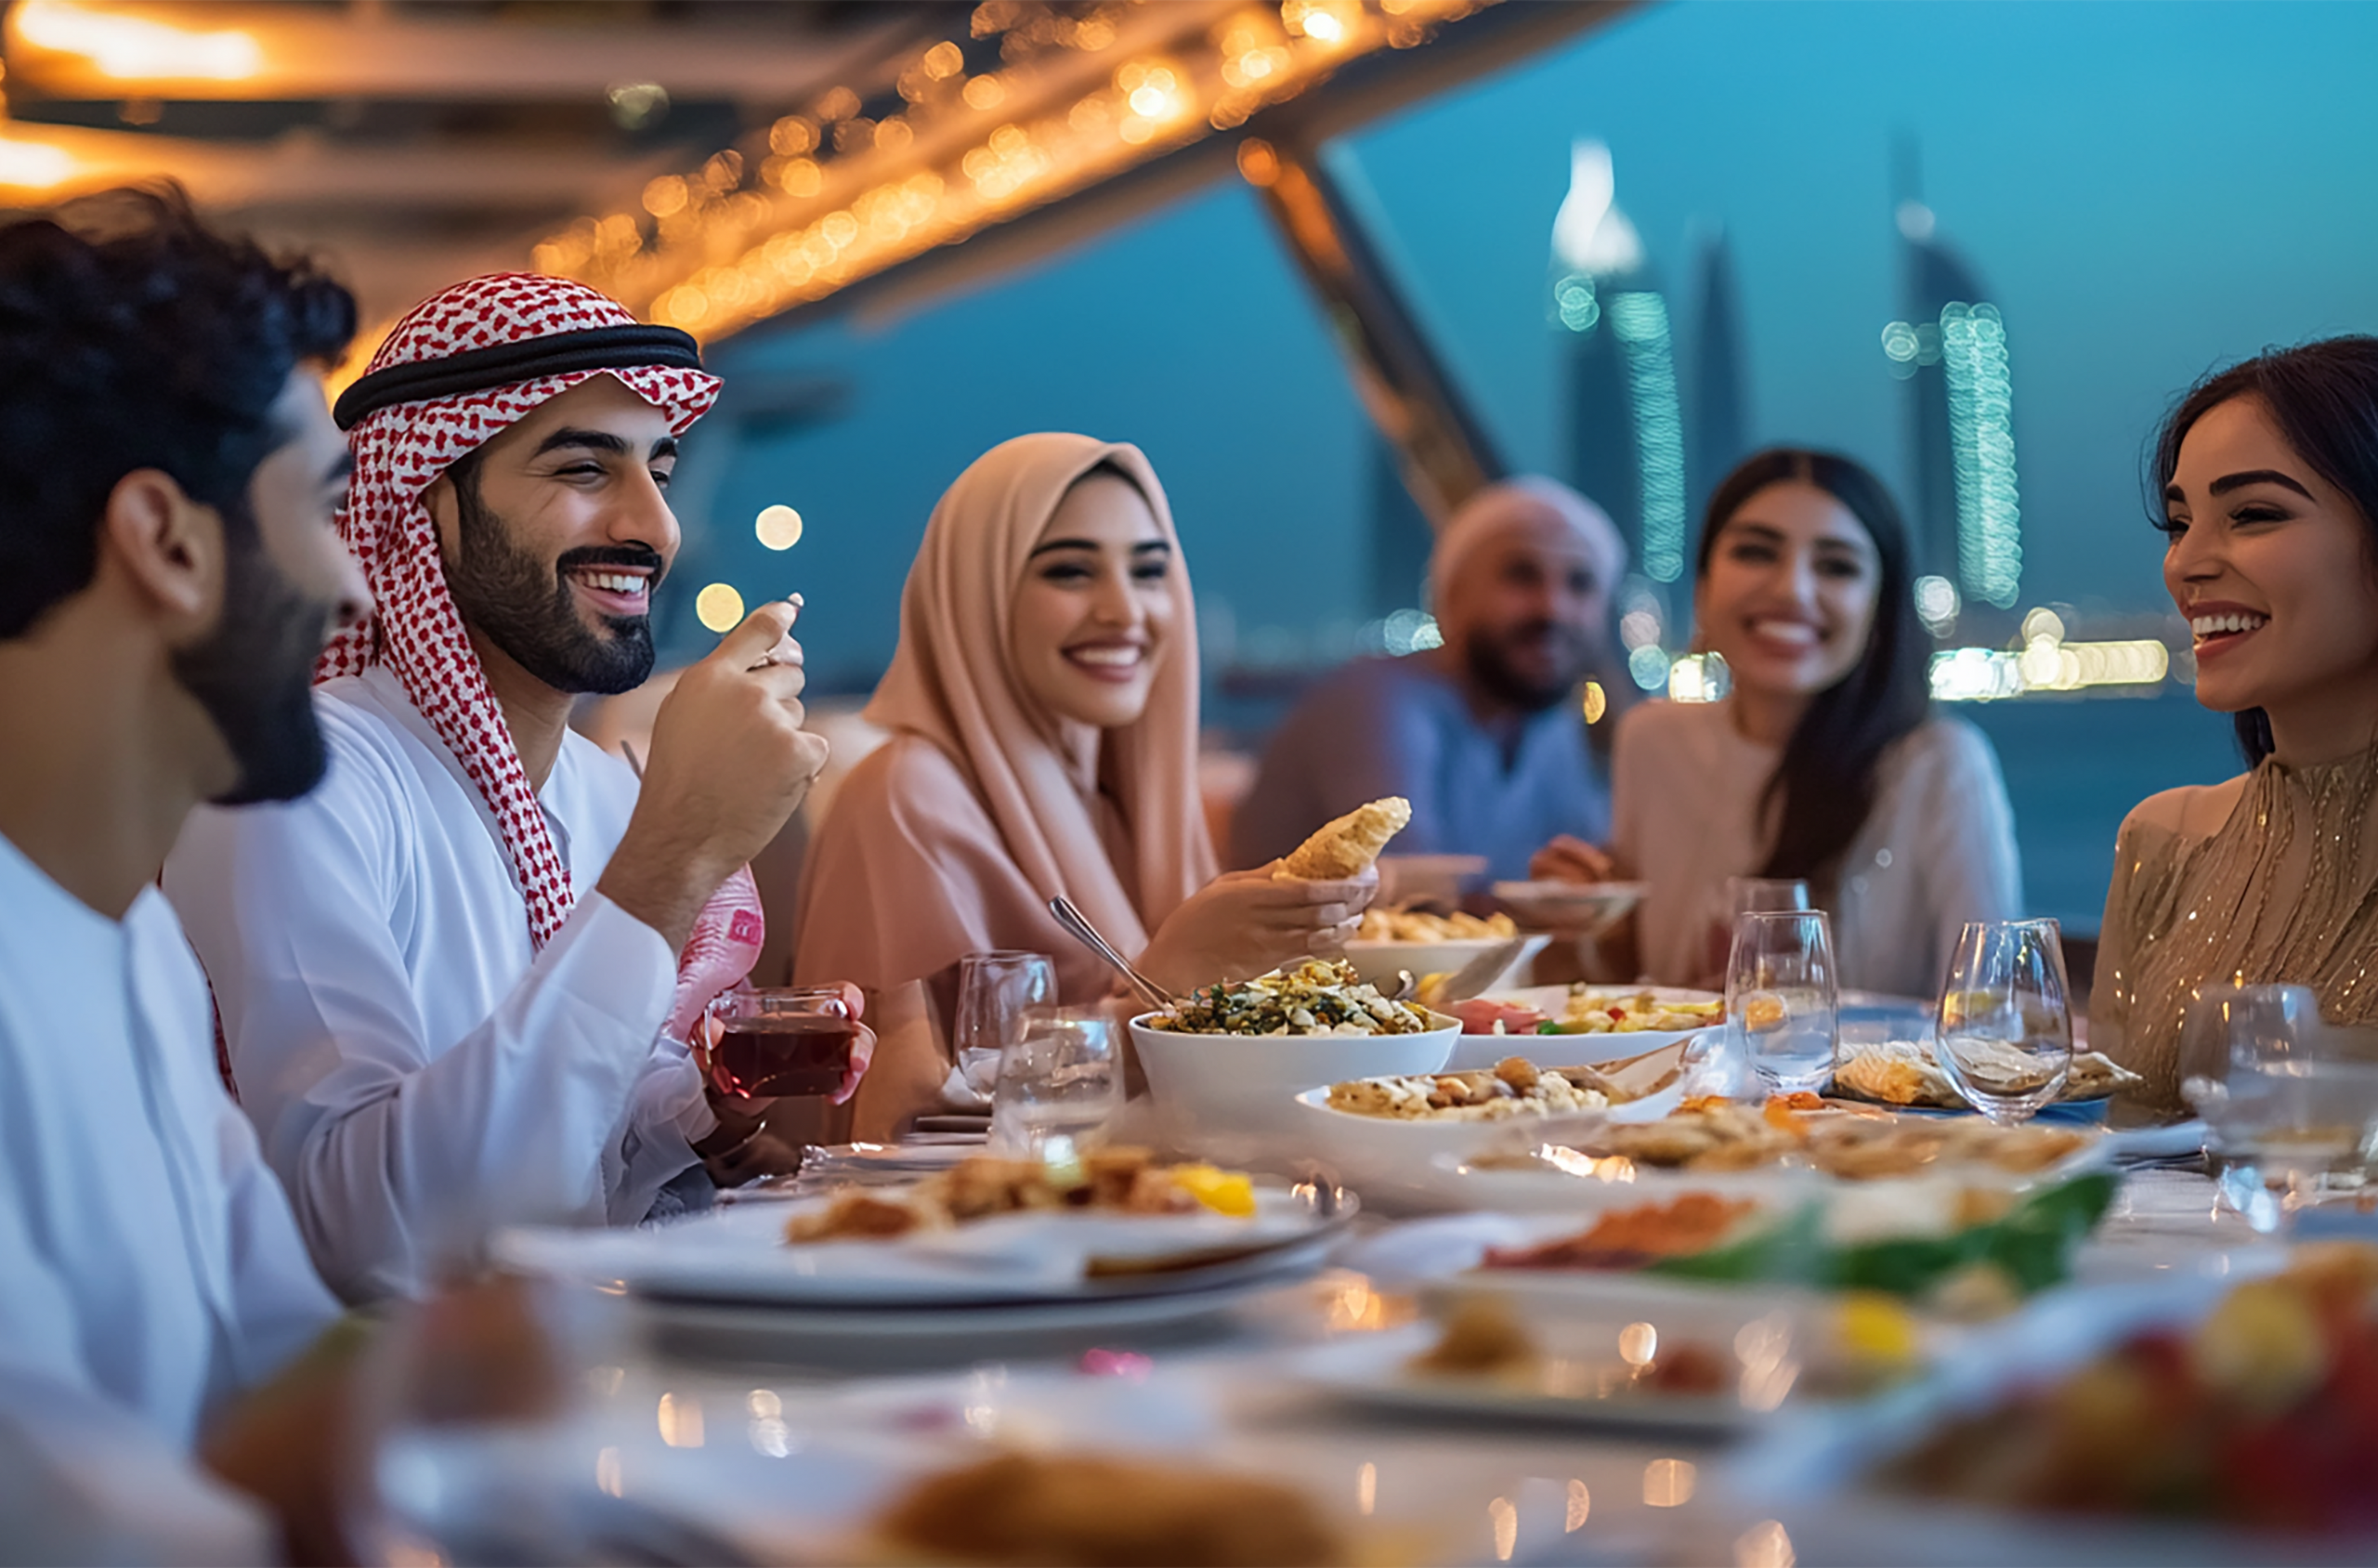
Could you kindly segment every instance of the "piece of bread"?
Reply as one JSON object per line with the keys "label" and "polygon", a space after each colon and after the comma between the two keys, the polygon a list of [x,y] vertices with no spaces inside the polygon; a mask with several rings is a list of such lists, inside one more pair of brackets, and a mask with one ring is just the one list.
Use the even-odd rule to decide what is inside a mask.
{"label": "piece of bread", "polygon": [[1411,805],[1404,797],[1388,797],[1368,804],[1331,822],[1311,836],[1284,860],[1275,874],[1277,878],[1306,881],[1334,881],[1355,877],[1373,865],[1389,842],[1410,822]]}

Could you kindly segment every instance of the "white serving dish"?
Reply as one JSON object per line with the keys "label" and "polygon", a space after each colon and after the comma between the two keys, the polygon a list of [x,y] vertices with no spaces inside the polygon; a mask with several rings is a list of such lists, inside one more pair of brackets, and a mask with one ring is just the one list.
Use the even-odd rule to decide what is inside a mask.
{"label": "white serving dish", "polygon": [[1457,855],[1382,855],[1378,860],[1379,888],[1376,902],[1381,908],[1415,900],[1437,900],[1449,905],[1457,904],[1471,885],[1484,879],[1490,864],[1486,856]]}
{"label": "white serving dish", "polygon": [[1129,1032],[1158,1108],[1201,1132],[1289,1132],[1300,1123],[1294,1098],[1305,1090],[1357,1078],[1432,1073],[1444,1069],[1459,1036],[1459,1020],[1433,1013],[1427,1014],[1437,1026],[1420,1034],[1362,1036],[1258,1036],[1182,1033],[1149,1027],[1152,1012],[1130,1019]]}
{"label": "white serving dish", "polygon": [[[1543,1036],[1519,1035],[1462,1035],[1448,1065],[1455,1070],[1492,1066],[1508,1055],[1520,1054],[1540,1062],[1558,1060],[1587,1065],[1635,1056],[1691,1039],[1717,1026],[1714,1023],[1686,1030]],[[1487,1000],[1533,1007],[1556,1022],[1561,1017],[1571,990],[1565,986],[1488,989]],[[1595,985],[1588,989],[1608,995],[1649,994],[1661,1000],[1704,1002],[1720,1000],[1716,993],[1674,987],[1630,987]]]}
{"label": "white serving dish", "polygon": [[1522,923],[1595,935],[1631,911],[1648,893],[1648,884],[1640,882],[1575,883],[1557,881],[1508,881],[1493,883],[1493,894]]}
{"label": "white serving dish", "polygon": [[[882,1308],[1096,1300],[1207,1288],[1271,1272],[1286,1254],[1335,1233],[1353,1211],[1351,1202],[1323,1206],[1313,1191],[1259,1183],[1255,1215],[1236,1218],[1205,1210],[1161,1216],[1091,1210],[1037,1211],[992,1217],[946,1230],[894,1238],[787,1244],[784,1226],[794,1214],[832,1201],[825,1196],[769,1206],[737,1206],[673,1224],[634,1228],[516,1227],[497,1234],[493,1249],[498,1260],[518,1269],[660,1297],[815,1308]],[[1092,1259],[1150,1271],[1094,1278],[1087,1271]]]}
{"label": "white serving dish", "polygon": [[1398,970],[1409,971],[1417,982],[1432,974],[1453,974],[1482,955],[1516,940],[1523,942],[1513,960],[1488,984],[1487,991],[1519,984],[1535,959],[1552,940],[1548,934],[1532,934],[1518,937],[1463,938],[1438,942],[1410,942],[1354,940],[1345,944],[1345,955],[1365,981],[1383,987],[1393,980]]}

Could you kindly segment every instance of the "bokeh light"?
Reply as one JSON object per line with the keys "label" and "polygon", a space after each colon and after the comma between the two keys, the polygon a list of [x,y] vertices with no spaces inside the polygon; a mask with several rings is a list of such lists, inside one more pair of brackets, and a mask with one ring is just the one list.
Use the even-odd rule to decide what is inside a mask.
{"label": "bokeh light", "polygon": [[773,551],[789,550],[801,541],[804,525],[801,514],[789,504],[777,503],[764,508],[755,519],[755,532],[760,543]]}
{"label": "bokeh light", "polygon": [[725,582],[713,582],[704,587],[696,597],[696,614],[700,622],[709,631],[722,634],[739,624],[745,614],[744,602],[738,591]]}

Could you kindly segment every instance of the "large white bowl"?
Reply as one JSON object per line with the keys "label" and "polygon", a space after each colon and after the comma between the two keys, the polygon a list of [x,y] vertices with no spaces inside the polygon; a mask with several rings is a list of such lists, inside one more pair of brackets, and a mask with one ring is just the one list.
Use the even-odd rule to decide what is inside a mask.
{"label": "large white bowl", "polygon": [[1512,961],[1485,987],[1489,991],[1518,985],[1528,965],[1551,941],[1549,934],[1536,934],[1514,937],[1459,938],[1437,942],[1408,942],[1357,939],[1345,943],[1345,955],[1364,981],[1384,987],[1399,970],[1408,970],[1417,981],[1431,974],[1452,974],[1483,954],[1517,939],[1523,942]]}
{"label": "large white bowl", "polygon": [[1149,1027],[1152,1012],[1130,1019],[1130,1033],[1157,1106],[1206,1131],[1277,1133],[1297,1130],[1303,1115],[1295,1099],[1303,1091],[1357,1078],[1433,1073],[1444,1069],[1459,1036],[1459,1020],[1439,1013],[1427,1014],[1437,1026],[1420,1034],[1369,1036],[1256,1036],[1182,1033]]}

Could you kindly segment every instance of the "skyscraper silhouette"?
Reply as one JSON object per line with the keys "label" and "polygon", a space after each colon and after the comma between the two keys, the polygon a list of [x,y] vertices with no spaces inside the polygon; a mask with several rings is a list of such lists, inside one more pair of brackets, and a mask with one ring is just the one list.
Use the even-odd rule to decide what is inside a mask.
{"label": "skyscraper silhouette", "polygon": [[1686,528],[1686,471],[1674,340],[1667,307],[1631,222],[1617,205],[1610,149],[1600,141],[1579,141],[1573,146],[1572,185],[1554,221],[1552,250],[1552,315],[1569,338],[1564,350],[1568,460],[1572,483],[1606,509],[1627,537],[1638,568],[1656,581],[1673,582],[1682,575]]}
{"label": "skyscraper silhouette", "polygon": [[1688,525],[1695,523],[1718,482],[1749,451],[1747,399],[1741,317],[1729,245],[1721,229],[1711,234],[1700,246],[1685,448],[1692,475],[1688,498]]}

